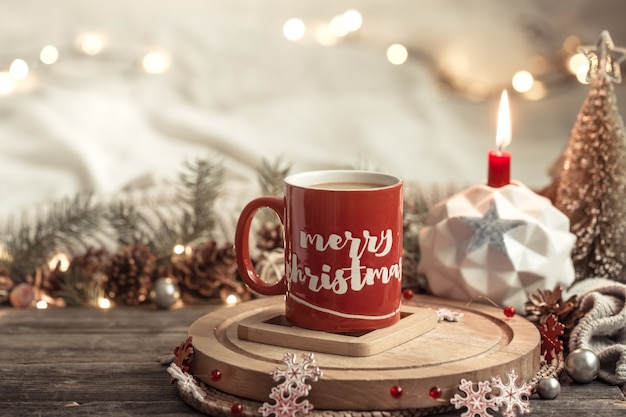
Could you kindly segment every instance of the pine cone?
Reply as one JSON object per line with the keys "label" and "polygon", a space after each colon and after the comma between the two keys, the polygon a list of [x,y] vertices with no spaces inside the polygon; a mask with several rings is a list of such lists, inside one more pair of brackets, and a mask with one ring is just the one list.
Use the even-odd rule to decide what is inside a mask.
{"label": "pine cone", "polygon": [[129,245],[124,247],[117,253],[111,257],[107,270],[108,279],[105,284],[105,290],[108,297],[121,304],[130,305],[138,305],[149,300],[149,296],[153,286],[152,276],[156,266],[156,258],[145,245]]}
{"label": "pine cone", "polygon": [[576,295],[571,296],[567,301],[562,301],[562,288],[558,285],[554,291],[538,289],[537,293],[528,295],[529,301],[525,303],[526,318],[533,323],[538,326],[545,324],[550,315],[554,314],[565,327],[565,334],[574,328],[583,314],[578,307],[578,301]]}
{"label": "pine cone", "polygon": [[65,271],[61,270],[61,263],[57,262],[53,269],[48,264],[44,264],[36,268],[33,274],[27,275],[25,281],[34,287],[49,295],[53,294],[60,290]]}
{"label": "pine cone", "polygon": [[83,275],[88,276],[92,276],[99,272],[104,272],[106,269],[107,253],[105,249],[100,249],[90,248],[82,255],[74,257],[70,263],[68,271],[80,270]]}
{"label": "pine cone", "polygon": [[284,246],[283,228],[281,223],[265,222],[261,228],[257,233],[258,240],[256,245],[259,250],[266,251],[271,251],[277,248],[283,248]]}
{"label": "pine cone", "polygon": [[228,293],[238,294],[241,299],[247,299],[245,286],[237,280],[237,266],[233,244],[219,248],[216,241],[209,240],[203,244],[193,248],[190,254],[173,255],[172,260],[172,274],[177,280],[184,296],[202,299],[217,297],[223,298]]}

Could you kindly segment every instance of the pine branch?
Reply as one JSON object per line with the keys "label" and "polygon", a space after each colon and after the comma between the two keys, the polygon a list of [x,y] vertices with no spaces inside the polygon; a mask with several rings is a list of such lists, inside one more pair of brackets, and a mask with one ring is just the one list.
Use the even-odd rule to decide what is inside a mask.
{"label": "pine branch", "polygon": [[145,210],[139,209],[131,203],[118,203],[108,206],[107,218],[117,235],[117,241],[121,246],[141,244],[147,246],[156,257],[159,263],[168,260],[175,245],[180,244],[188,244],[208,236],[214,227],[216,222],[214,203],[219,196],[224,182],[224,168],[219,164],[200,159],[193,162],[186,162],[183,170],[179,176],[180,183],[176,195],[176,200],[179,204],[175,209],[167,210],[158,206],[147,206]]}
{"label": "pine branch", "polygon": [[[263,158],[257,173],[257,180],[260,187],[262,195],[267,196],[282,196],[284,192],[284,180],[291,169],[291,164],[284,164],[281,158],[279,157],[272,163]],[[259,211],[258,216],[261,223],[278,223],[279,219],[275,213],[268,209],[265,208]]]}
{"label": "pine branch", "polygon": [[224,168],[218,163],[211,163],[207,160],[199,159],[195,163],[185,162],[186,171],[180,173],[181,187],[179,194],[180,199],[186,206],[180,223],[181,239],[185,244],[207,236],[214,226],[216,219],[214,212],[214,203],[219,196],[224,182]]}
{"label": "pine branch", "polygon": [[146,237],[140,226],[144,221],[143,217],[139,212],[134,205],[123,202],[118,202],[110,205],[105,215],[108,221],[116,233],[116,241],[122,246],[133,244],[145,243]]}
{"label": "pine branch", "polygon": [[54,203],[46,216],[33,224],[25,223],[21,225],[13,236],[6,244],[6,250],[8,258],[5,262],[10,270],[12,278],[17,282],[23,281],[27,275],[53,255],[55,251],[62,250],[72,253],[79,249],[88,247],[88,239],[96,237],[101,221],[101,207],[91,203],[92,193],[79,193],[73,199],[67,198]]}
{"label": "pine branch", "polygon": [[285,178],[291,169],[291,164],[284,164],[281,158],[277,158],[273,164],[265,159],[262,159],[260,167],[258,168],[257,179],[263,195],[270,196],[281,196],[283,193],[284,187],[283,183]]}
{"label": "pine branch", "polygon": [[[157,225],[152,231],[153,233],[146,245],[155,256],[159,264],[168,259],[172,255],[172,251],[175,245],[188,242],[182,239],[183,232],[180,225],[186,221],[167,214],[165,214],[156,209],[153,214],[155,216]],[[184,212],[183,217],[189,214],[185,213]]]}
{"label": "pine branch", "polygon": [[99,300],[105,296],[103,281],[96,275],[92,277],[87,275],[80,269],[74,269],[65,274],[60,284],[60,291],[54,295],[64,299],[69,306],[81,306],[98,307]]}

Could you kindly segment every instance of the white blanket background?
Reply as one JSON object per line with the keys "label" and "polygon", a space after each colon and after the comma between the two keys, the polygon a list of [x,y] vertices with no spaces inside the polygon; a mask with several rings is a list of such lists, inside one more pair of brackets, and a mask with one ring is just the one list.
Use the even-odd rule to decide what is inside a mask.
{"label": "white blanket background", "polygon": [[[436,96],[437,69],[433,64],[452,50],[463,57],[465,76],[494,88],[505,87],[515,70],[524,69],[533,55],[542,54],[557,60],[564,37],[572,34],[593,45],[603,28],[609,30],[617,46],[626,46],[626,2],[608,1],[391,0],[387,1],[277,0],[54,0],[0,0],[0,58],[3,71],[14,58],[24,58],[31,66],[30,76],[12,94],[0,95],[0,220],[82,190],[92,190],[106,199],[130,188],[147,189],[175,180],[184,160],[208,156],[220,159],[226,167],[229,185],[257,191],[256,168],[262,158],[292,162],[293,171],[359,166],[390,172],[416,184],[470,184],[486,179],[486,153],[495,143],[498,95],[478,103],[456,94],[444,100]],[[534,188],[548,184],[547,167],[558,158],[589,88],[574,82],[552,89],[545,100],[533,102],[512,96],[513,141],[509,149],[513,155],[512,177]],[[363,14],[363,28],[332,48],[306,40],[291,43],[282,34],[282,24],[291,17],[300,17],[310,28],[352,7]],[[143,55],[156,47],[167,51],[171,57],[171,69],[163,75],[147,75],[137,66]],[[75,39],[84,32],[99,32],[107,39],[104,51],[90,58],[74,50]],[[394,42],[408,46],[411,57],[403,66],[391,65],[385,58],[385,49]],[[40,49],[48,43],[60,48],[59,62],[49,67],[36,63]],[[626,111],[624,86],[617,86],[619,104]]]}

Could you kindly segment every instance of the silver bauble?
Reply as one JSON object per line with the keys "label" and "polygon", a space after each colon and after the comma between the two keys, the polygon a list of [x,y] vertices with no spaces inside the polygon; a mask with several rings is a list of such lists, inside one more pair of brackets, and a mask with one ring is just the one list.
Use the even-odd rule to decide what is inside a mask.
{"label": "silver bauble", "polygon": [[539,380],[536,389],[541,398],[546,399],[553,399],[557,397],[560,393],[561,389],[561,385],[557,378],[553,377],[546,377]]}
{"label": "silver bauble", "polygon": [[565,360],[565,364],[564,369],[573,381],[579,383],[589,383],[595,379],[600,369],[600,363],[598,357],[591,350],[579,349],[572,350]]}
{"label": "silver bauble", "polygon": [[180,291],[178,286],[172,278],[164,277],[156,280],[151,295],[152,300],[158,308],[167,309],[176,303],[180,298]]}

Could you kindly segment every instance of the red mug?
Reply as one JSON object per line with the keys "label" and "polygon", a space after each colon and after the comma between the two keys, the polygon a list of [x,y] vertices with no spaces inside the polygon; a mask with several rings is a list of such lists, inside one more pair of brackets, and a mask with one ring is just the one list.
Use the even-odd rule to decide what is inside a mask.
{"label": "red mug", "polygon": [[[285,197],[259,197],[246,205],[239,218],[235,236],[236,255],[240,273],[245,283],[258,293],[265,295],[285,294],[285,313],[287,320],[298,327],[333,332],[346,332],[378,329],[392,325],[400,319],[402,275],[403,185],[401,180],[391,175],[366,171],[330,170],[306,172],[290,175],[285,180]],[[285,228],[285,273],[278,283],[266,283],[255,270],[249,252],[250,228],[256,211],[265,207],[275,210]]]}

